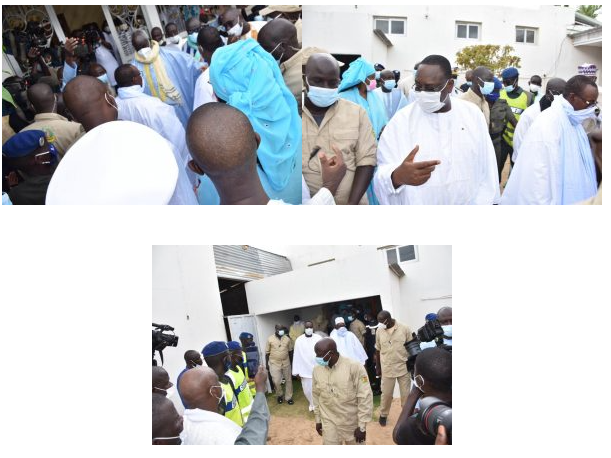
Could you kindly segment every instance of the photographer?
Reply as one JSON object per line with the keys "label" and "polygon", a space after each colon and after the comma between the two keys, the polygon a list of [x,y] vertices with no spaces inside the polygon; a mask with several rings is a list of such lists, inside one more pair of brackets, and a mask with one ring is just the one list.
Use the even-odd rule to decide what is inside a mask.
{"label": "photographer", "polygon": [[[401,413],[393,432],[393,441],[399,445],[435,445],[437,435],[433,435],[422,426],[422,422],[414,412],[414,407],[418,399],[422,402],[429,397],[437,398],[444,404],[451,407],[452,399],[452,375],[451,352],[442,348],[431,348],[423,350],[418,356],[415,365],[413,387]],[[443,442],[443,437],[440,437],[438,442]],[[445,437],[446,431],[442,431]]]}

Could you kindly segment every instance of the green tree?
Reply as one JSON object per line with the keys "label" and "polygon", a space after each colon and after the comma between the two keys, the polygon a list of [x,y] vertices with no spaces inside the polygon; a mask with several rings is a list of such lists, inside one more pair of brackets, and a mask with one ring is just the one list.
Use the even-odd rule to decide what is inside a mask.
{"label": "green tree", "polygon": [[456,53],[456,62],[463,70],[474,69],[479,66],[484,66],[489,68],[495,74],[503,69],[511,66],[519,68],[520,64],[521,58],[512,54],[515,49],[511,46],[507,45],[502,47],[498,45],[476,45],[466,47]]}
{"label": "green tree", "polygon": [[600,12],[602,5],[580,5],[576,12],[578,12],[582,14],[591,18],[596,18]]}

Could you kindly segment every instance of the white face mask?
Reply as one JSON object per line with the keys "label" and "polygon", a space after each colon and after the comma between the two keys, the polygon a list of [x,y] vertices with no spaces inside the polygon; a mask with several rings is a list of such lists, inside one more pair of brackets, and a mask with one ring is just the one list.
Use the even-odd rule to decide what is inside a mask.
{"label": "white face mask", "polygon": [[442,328],[444,332],[444,336],[451,338],[452,336],[452,325],[443,325]]}
{"label": "white face mask", "polygon": [[176,36],[170,37],[169,36],[166,40],[167,43],[172,44],[177,44],[180,42],[180,38],[177,34]]}
{"label": "white face mask", "polygon": [[305,329],[305,333],[307,336],[311,336],[313,333],[313,329],[311,328],[307,328]]}
{"label": "white face mask", "polygon": [[434,113],[438,111],[444,107],[446,99],[449,95],[448,93],[443,101],[440,100],[441,94],[449,82],[449,79],[439,92],[424,92],[426,91],[415,92],[416,100],[421,109],[427,113]]}
{"label": "white face mask", "polygon": [[242,34],[243,27],[238,20],[238,23],[228,30],[227,33],[230,36],[241,36]]}
{"label": "white face mask", "polygon": [[142,57],[147,58],[148,56],[152,51],[153,50],[149,47],[144,47],[146,48],[141,48],[138,52]]}
{"label": "white face mask", "polygon": [[385,329],[387,328],[386,324],[382,323],[379,323],[378,326],[380,329]]}
{"label": "white face mask", "polygon": [[343,336],[345,336],[348,330],[344,327],[342,327],[337,330],[338,335]]}
{"label": "white face mask", "polygon": [[542,87],[534,84],[530,84],[530,90],[531,92],[538,93],[540,90],[541,88]]}
{"label": "white face mask", "polygon": [[279,330],[278,333],[279,336],[283,336],[284,334],[284,330]]}

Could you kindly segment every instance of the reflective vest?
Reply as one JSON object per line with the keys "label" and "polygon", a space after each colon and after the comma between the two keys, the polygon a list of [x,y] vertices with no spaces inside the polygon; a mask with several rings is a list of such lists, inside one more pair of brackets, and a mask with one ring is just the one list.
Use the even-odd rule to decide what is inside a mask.
{"label": "reflective vest", "polygon": [[224,383],[222,380],[220,383],[223,389],[224,395],[224,416],[233,421],[239,426],[242,427],[244,423],[238,401],[233,391],[232,387],[230,383]]}
{"label": "reflective vest", "polygon": [[243,361],[242,366],[246,379],[247,379],[250,390],[253,397],[253,399],[256,394],[256,388],[254,380],[254,377],[251,381],[250,373],[249,375],[247,356],[246,354],[243,350],[242,352]]}
{"label": "reflective vest", "polygon": [[250,413],[252,407],[253,399],[250,389],[248,385],[248,380],[245,376],[242,369],[239,365],[236,372],[231,369],[224,374],[231,380],[233,387],[233,393],[234,393],[238,403],[243,421],[246,422]]}
{"label": "reflective vest", "polygon": [[[506,100],[512,111],[517,121],[519,121],[519,119],[524,110],[529,106],[529,100],[531,100],[528,95],[526,91],[522,91],[522,93],[516,98],[509,98],[509,97],[504,89],[500,91],[500,98]],[[503,140],[509,145],[513,148],[513,138],[515,129],[508,121],[507,123],[503,135]]]}

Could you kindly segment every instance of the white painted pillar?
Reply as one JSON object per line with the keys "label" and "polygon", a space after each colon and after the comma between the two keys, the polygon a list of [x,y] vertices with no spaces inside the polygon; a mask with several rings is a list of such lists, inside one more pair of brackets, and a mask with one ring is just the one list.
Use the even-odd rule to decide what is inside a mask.
{"label": "white painted pillar", "polygon": [[60,43],[65,43],[66,37],[61,25],[58,19],[55,11],[53,5],[44,5],[46,11],[48,15],[53,29]]}
{"label": "white painted pillar", "polygon": [[149,32],[155,27],[160,27],[163,31],[163,27],[155,5],[141,5],[141,9]]}
{"label": "white painted pillar", "polygon": [[131,61],[131,56],[126,56],[122,46],[121,47],[121,42],[115,26],[114,24],[113,17],[107,5],[101,5],[105,18],[109,26],[110,31],[120,56],[122,65]]}

